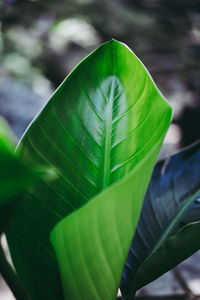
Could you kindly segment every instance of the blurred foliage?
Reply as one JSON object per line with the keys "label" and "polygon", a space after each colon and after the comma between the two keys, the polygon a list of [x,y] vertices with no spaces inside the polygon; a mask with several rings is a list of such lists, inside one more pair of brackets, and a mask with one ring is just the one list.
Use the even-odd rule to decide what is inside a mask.
{"label": "blurred foliage", "polygon": [[142,60],[149,70],[157,84],[174,108],[174,123],[170,130],[168,138],[171,144],[177,146],[189,144],[200,137],[198,128],[200,120],[200,88],[199,84],[200,72],[200,2],[196,0],[106,0],[48,0],[1,0],[0,9],[1,14],[0,55],[0,76],[11,77],[29,84],[34,91],[43,97],[47,95],[51,89],[57,87],[75,65],[99,44],[112,38],[125,42]]}

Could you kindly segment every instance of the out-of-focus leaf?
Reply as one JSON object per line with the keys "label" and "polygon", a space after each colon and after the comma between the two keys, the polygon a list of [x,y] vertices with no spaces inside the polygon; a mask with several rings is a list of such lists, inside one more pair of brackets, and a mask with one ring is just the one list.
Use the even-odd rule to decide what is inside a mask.
{"label": "out-of-focus leaf", "polygon": [[8,125],[4,119],[0,117],[0,234],[5,230],[7,225],[14,210],[20,198],[25,191],[35,180],[34,175],[21,163],[15,158],[12,151],[14,147],[14,137]]}
{"label": "out-of-focus leaf", "polygon": [[[77,277],[77,286],[85,287],[81,294],[82,299],[99,299],[99,286],[97,292],[91,286],[93,282],[88,275],[84,279],[81,272],[87,272],[81,261],[79,266],[79,260],[82,256],[76,258],[75,253],[85,255],[84,249],[75,243],[79,238],[84,239],[79,242],[89,249],[90,245],[100,246],[99,252],[87,253],[91,261],[97,260],[95,270],[100,269],[93,278],[100,285],[106,282],[99,277],[108,278],[107,287],[103,284],[102,289],[107,294],[110,288],[109,296],[116,294],[116,287],[119,283],[122,270],[138,217],[146,187],[158,152],[171,118],[171,109],[157,89],[148,73],[140,61],[125,45],[113,40],[101,46],[85,59],[67,78],[58,89],[45,107],[29,128],[18,147],[18,155],[32,166],[41,165],[55,175],[54,181],[41,180],[34,190],[27,195],[16,213],[10,230],[7,235],[12,257],[18,274],[34,300],[45,299],[63,299],[62,289],[57,261],[52,247],[49,240],[49,234],[57,223],[99,194],[90,204],[70,218],[70,234],[66,238],[70,240],[69,249],[73,248],[74,254],[69,258],[61,258],[79,267],[73,269],[74,275],[67,279],[62,275],[65,292],[68,286],[67,282],[72,284],[69,299],[79,299],[73,294],[74,288],[74,276],[81,276],[82,284]],[[73,228],[73,224],[77,219],[77,215],[84,224],[83,229]],[[114,186],[103,194],[99,193],[123,178],[124,182]],[[117,245],[116,256],[112,251],[113,261],[108,246],[113,250]],[[61,248],[65,250],[65,245],[62,240]],[[90,229],[93,230],[89,239]]]}
{"label": "out-of-focus leaf", "polygon": [[7,147],[9,150],[9,151],[13,152],[15,148],[16,144],[16,139],[10,127],[4,118],[0,116],[0,138],[1,144],[2,144],[6,145],[3,147]]}
{"label": "out-of-focus leaf", "polygon": [[[199,142],[165,160],[158,162],[155,168],[146,194],[136,232],[132,242],[128,257],[123,273],[121,285],[121,289],[125,299],[132,299],[134,292],[140,288],[155,279],[190,255],[199,248],[198,234],[192,243],[190,243],[189,231],[191,231],[191,236],[193,237],[200,225],[196,225],[193,231],[193,225],[189,226],[180,233],[168,241],[169,237],[175,234],[188,223],[200,220],[199,208],[199,204],[197,196],[200,190],[200,142]],[[179,237],[181,237],[180,244],[185,246],[175,248],[179,242]],[[170,253],[168,253],[168,247],[170,247]],[[171,251],[174,246],[174,253]]]}

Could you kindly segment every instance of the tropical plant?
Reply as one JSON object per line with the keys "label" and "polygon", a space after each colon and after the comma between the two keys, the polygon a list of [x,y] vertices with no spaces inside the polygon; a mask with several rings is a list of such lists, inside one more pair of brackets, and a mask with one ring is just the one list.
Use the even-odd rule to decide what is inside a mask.
{"label": "tropical plant", "polygon": [[[198,191],[199,173],[194,166],[199,154],[198,145],[173,156],[170,161],[157,163],[144,202],[140,219],[138,224],[142,204],[155,162],[171,119],[171,108],[157,88],[145,67],[127,46],[119,42],[113,40],[102,45],[80,63],[64,81],[29,127],[18,145],[16,153],[17,158],[32,169],[40,169],[45,174],[21,197],[6,233],[11,254],[17,274],[33,300],[48,299],[52,300],[71,299],[115,299],[120,282],[124,299],[133,299],[136,290],[157,277],[198,249],[198,243],[187,244],[188,239],[192,239],[199,227],[198,223],[183,226],[194,220],[193,208],[188,209]],[[171,259],[173,248],[178,246],[182,251]],[[156,263],[165,257],[165,265],[161,270]]]}
{"label": "tropical plant", "polygon": [[122,277],[121,288],[124,298],[131,299],[133,293],[143,286],[157,278],[200,249],[200,242],[197,237],[200,229],[200,205],[199,197],[200,187],[200,171],[197,167],[200,157],[200,141],[193,145],[179,152],[164,160],[158,162],[155,167],[152,176],[144,201],[141,214],[131,246]]}
{"label": "tropical plant", "polygon": [[[2,233],[6,230],[9,222],[25,190],[31,186],[36,182],[37,178],[33,171],[30,170],[23,164],[14,156],[13,152],[15,141],[14,137],[8,125],[4,119],[0,118],[0,163],[1,167],[0,172],[0,239]],[[28,297],[22,285],[16,276],[13,270],[7,261],[5,257],[4,252],[0,242],[0,272],[17,298],[18,299],[23,299],[21,296],[24,295],[24,300],[29,298]]]}

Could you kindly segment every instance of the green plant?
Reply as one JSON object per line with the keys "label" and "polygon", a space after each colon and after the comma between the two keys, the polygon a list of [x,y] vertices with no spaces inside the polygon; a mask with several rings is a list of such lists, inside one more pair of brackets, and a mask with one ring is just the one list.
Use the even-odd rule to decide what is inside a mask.
{"label": "green plant", "polygon": [[198,142],[193,145],[175,154],[163,161],[159,161],[156,165],[144,200],[143,207],[128,257],[122,278],[121,289],[125,297],[129,298],[137,290],[148,283],[157,278],[200,249],[200,243],[197,237],[200,227],[200,210],[199,195],[200,171],[198,167],[200,156],[200,143]]}
{"label": "green plant", "polygon": [[0,178],[0,235],[6,229],[7,225],[15,207],[19,201],[21,196],[27,188],[35,181],[35,177],[32,173],[27,167],[17,160],[13,153],[15,145],[15,140],[6,121],[2,118],[0,118],[0,163],[1,167]]}
{"label": "green plant", "polygon": [[[47,299],[115,299],[130,246],[138,221],[142,204],[155,162],[171,119],[171,108],[160,93],[143,65],[127,46],[112,39],[97,49],[79,64],[60,86],[46,105],[27,130],[17,148],[17,158],[33,169],[41,169],[45,174],[25,193],[16,209],[6,233],[10,250],[17,274],[30,294],[32,300]],[[143,275],[136,277],[137,286],[133,289],[130,283],[134,280],[135,274],[127,278],[126,267],[122,279],[122,290],[125,298],[133,297],[135,290],[160,274],[160,269],[143,281]],[[159,243],[153,240],[140,260],[145,262],[139,274],[154,263],[152,249],[162,251],[162,244],[168,236],[163,235],[163,230],[171,226],[169,221],[159,232]],[[152,183],[156,188],[157,182],[162,181],[162,173]],[[173,214],[179,216],[183,209],[180,205]],[[192,199],[198,188],[198,183],[190,193]],[[167,189],[171,190],[166,181],[166,193],[162,196],[167,199]],[[147,193],[144,204],[149,202]],[[184,200],[187,202],[187,207],[192,200]],[[158,258],[166,254],[158,254]],[[155,170],[160,168],[159,163]],[[169,200],[171,204],[175,199]]]}
{"label": "green plant", "polygon": [[[14,144],[15,144],[13,135],[4,119],[0,118],[0,164],[1,168],[0,173],[0,239],[2,233],[6,230],[9,222],[13,214],[19,203],[22,196],[26,189],[35,183],[37,179],[36,175],[18,160],[13,154]],[[23,300],[29,299],[26,292],[10,266],[7,261],[0,243],[0,271],[6,281],[16,297]]]}

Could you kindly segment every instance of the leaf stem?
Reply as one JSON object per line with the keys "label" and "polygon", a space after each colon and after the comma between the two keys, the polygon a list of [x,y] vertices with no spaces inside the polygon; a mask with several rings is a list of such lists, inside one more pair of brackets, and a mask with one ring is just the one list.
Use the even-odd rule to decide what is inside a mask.
{"label": "leaf stem", "polygon": [[0,242],[0,272],[2,276],[11,290],[17,300],[30,300],[30,298],[25,289],[22,285],[13,269],[9,263],[8,262],[6,258],[1,244],[1,239]]}

